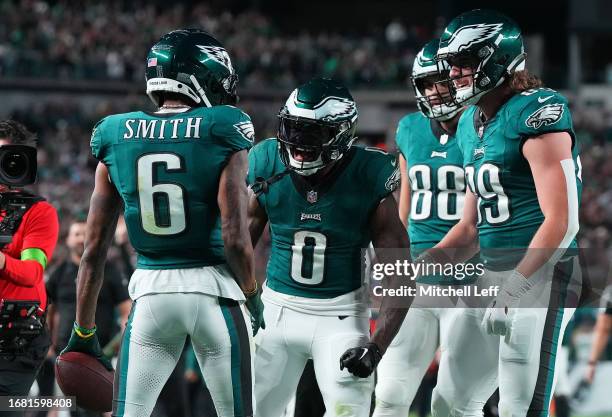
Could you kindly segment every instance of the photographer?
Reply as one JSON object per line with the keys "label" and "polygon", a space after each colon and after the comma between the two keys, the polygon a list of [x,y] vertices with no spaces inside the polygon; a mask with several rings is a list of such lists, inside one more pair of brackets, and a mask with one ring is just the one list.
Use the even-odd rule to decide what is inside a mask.
{"label": "photographer", "polygon": [[59,224],[56,210],[42,198],[25,191],[20,187],[34,183],[36,176],[36,159],[35,136],[17,121],[0,121],[0,395],[26,396],[47,353],[50,342],[45,320],[45,311],[47,307],[47,298],[43,277],[45,268],[54,251],[58,236]]}

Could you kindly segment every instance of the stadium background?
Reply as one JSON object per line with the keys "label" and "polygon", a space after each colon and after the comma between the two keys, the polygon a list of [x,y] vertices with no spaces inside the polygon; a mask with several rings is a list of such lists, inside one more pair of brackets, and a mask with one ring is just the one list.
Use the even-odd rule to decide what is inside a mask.
{"label": "stadium background", "polygon": [[[144,93],[144,68],[147,49],[161,34],[179,27],[200,27],[212,32],[227,48],[239,75],[240,107],[253,117],[258,140],[275,135],[277,113],[284,99],[297,84],[315,75],[334,76],[349,85],[358,103],[360,114],[358,133],[361,142],[394,151],[394,133],[398,118],[416,109],[408,78],[415,54],[426,41],[438,35],[450,18],[474,7],[492,7],[513,17],[523,29],[528,53],[528,69],[542,78],[547,86],[561,91],[569,97],[577,135],[580,141],[584,183],[581,217],[580,247],[588,247],[592,259],[610,259],[610,224],[612,217],[612,69],[612,3],[603,0],[521,1],[496,2],[439,0],[385,1],[350,0],[294,2],[273,0],[151,1],[0,1],[0,117],[20,120],[39,135],[39,184],[34,188],[59,209],[63,233],[72,220],[85,217],[93,184],[94,161],[89,152],[89,134],[96,121],[108,114],[153,106]],[[588,349],[589,333],[595,312],[584,312],[572,337],[575,363],[579,365]],[[65,256],[65,249],[59,246],[57,260]],[[259,275],[263,278],[265,263],[259,262]],[[259,255],[265,254],[265,244],[259,248]],[[605,384],[612,382],[612,371]]]}

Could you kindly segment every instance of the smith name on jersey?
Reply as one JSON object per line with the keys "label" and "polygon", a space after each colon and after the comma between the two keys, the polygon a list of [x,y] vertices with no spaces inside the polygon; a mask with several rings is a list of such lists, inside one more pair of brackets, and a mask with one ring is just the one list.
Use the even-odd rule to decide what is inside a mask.
{"label": "smith name on jersey", "polygon": [[[323,182],[313,187],[300,175],[290,172],[278,181],[271,184],[258,197],[259,204],[265,209],[269,220],[271,236],[271,251],[267,269],[267,286],[274,291],[293,296],[324,299],[340,296],[361,288],[365,261],[361,251],[370,244],[371,238],[369,224],[371,216],[380,202],[398,186],[399,174],[396,158],[378,149],[353,146],[334,166]],[[286,168],[279,157],[277,140],[267,139],[254,147],[249,154],[249,169],[248,180],[250,184],[285,172]]]}
{"label": "smith name on jersey", "polygon": [[[521,258],[524,249],[528,247],[534,235],[544,220],[544,216],[540,208],[533,178],[528,162],[522,154],[522,147],[526,139],[553,132],[566,132],[571,136],[573,144],[572,153],[574,159],[578,200],[581,194],[581,168],[572,120],[567,101],[562,95],[551,89],[542,88],[525,91],[510,98],[498,111],[494,118],[482,124],[477,106],[470,107],[462,114],[456,135],[463,155],[463,162],[469,187],[478,198],[478,227],[482,256],[489,269],[502,270],[514,267],[514,261]],[[501,248],[517,248],[516,256],[509,256],[508,250],[496,251]]]}
{"label": "smith name on jersey", "polygon": [[198,107],[184,112],[162,113],[133,112],[108,116],[97,124],[92,134],[91,147],[93,155],[108,167],[110,178],[124,201],[124,214],[131,242],[138,254],[137,267],[141,269],[169,269],[198,267],[222,264],[225,260],[217,198],[219,177],[229,157],[237,151],[250,148],[253,140],[253,127],[249,117],[234,106],[215,106],[210,108]]}

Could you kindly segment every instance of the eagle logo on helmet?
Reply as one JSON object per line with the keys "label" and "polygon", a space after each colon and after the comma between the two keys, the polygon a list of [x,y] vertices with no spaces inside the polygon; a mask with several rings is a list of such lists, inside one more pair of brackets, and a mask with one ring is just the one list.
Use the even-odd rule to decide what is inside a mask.
{"label": "eagle logo on helmet", "polygon": [[544,106],[540,108],[534,112],[527,118],[525,122],[526,126],[530,127],[534,129],[538,129],[543,126],[547,126],[552,125],[558,122],[562,117],[564,110],[563,104],[558,103],[556,104],[549,104]]}
{"label": "eagle logo on helmet", "polygon": [[223,47],[210,45],[196,45],[200,50],[202,52],[207,54],[209,58],[215,61],[224,66],[232,73],[235,73],[228,53]]}
{"label": "eagle logo on helmet", "polygon": [[355,102],[349,99],[338,97],[330,96],[320,103],[314,108],[315,114],[320,117],[320,120],[328,121],[332,121],[345,116],[349,116],[357,112]]}
{"label": "eagle logo on helmet", "polygon": [[481,24],[469,25],[459,28],[451,37],[448,42],[448,49],[457,52],[464,50],[475,44],[494,37],[501,29],[503,25],[502,23],[495,23],[491,24]]}

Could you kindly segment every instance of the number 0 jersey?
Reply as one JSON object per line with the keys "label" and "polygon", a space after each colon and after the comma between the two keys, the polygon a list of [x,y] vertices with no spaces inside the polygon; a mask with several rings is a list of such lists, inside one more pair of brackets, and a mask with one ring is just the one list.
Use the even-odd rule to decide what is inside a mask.
{"label": "number 0 jersey", "polygon": [[217,198],[219,177],[229,157],[237,151],[250,148],[254,134],[250,118],[237,108],[230,106],[198,107],[184,112],[162,113],[135,112],[108,116],[97,124],[92,134],[91,145],[93,155],[108,167],[110,178],[124,201],[124,213],[130,240],[138,254],[137,267],[141,269],[176,269],[218,265],[225,262]]}
{"label": "number 0 jersey", "polygon": [[[525,91],[514,96],[501,106],[494,118],[483,124],[480,120],[478,108],[473,105],[462,114],[457,131],[458,142],[463,154],[463,162],[469,187],[478,198],[478,227],[482,258],[489,269],[502,270],[513,268],[531,242],[534,235],[544,220],[544,216],[540,208],[533,177],[529,164],[522,152],[522,146],[528,138],[552,132],[566,132],[571,136],[573,143],[572,153],[575,167],[576,189],[567,191],[575,194],[579,203],[581,192],[581,168],[571,115],[566,99],[554,90],[542,88]],[[519,248],[514,257],[507,251],[495,251],[500,248]]]}
{"label": "number 0 jersey", "polygon": [[407,164],[411,193],[411,203],[408,228],[412,256],[418,255],[421,250],[433,247],[441,240],[462,215],[466,184],[465,183],[461,152],[457,145],[456,139],[442,130],[436,121],[428,119],[420,111],[407,115],[399,121],[396,136],[396,143]]}
{"label": "number 0 jersey", "polygon": [[[328,299],[344,295],[361,287],[364,263],[362,252],[371,243],[370,218],[381,201],[398,186],[399,174],[396,158],[378,149],[353,146],[336,164],[321,184],[310,186],[306,179],[292,172],[271,184],[258,197],[259,204],[267,213],[271,235],[271,250],[267,270],[267,287],[279,293],[313,299]],[[268,139],[254,146],[249,155],[249,167],[248,180],[251,185],[261,179],[267,179],[285,172],[286,168],[279,158],[276,139]]]}

